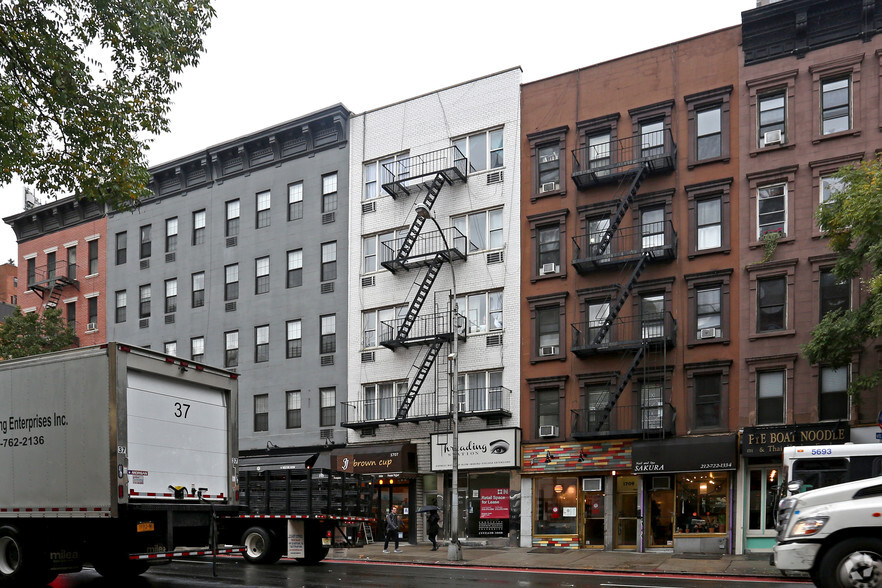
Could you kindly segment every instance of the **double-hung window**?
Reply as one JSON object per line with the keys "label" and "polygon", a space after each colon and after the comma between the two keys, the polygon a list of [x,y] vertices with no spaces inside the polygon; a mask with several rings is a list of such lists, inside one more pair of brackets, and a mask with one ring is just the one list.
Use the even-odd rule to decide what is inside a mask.
{"label": "double-hung window", "polygon": [[254,404],[254,432],[263,432],[269,430],[268,422],[269,418],[269,394],[260,394],[254,396],[253,402]]}
{"label": "double-hung window", "polygon": [[781,370],[757,372],[757,409],[756,413],[757,425],[772,424],[779,424],[784,422],[785,381],[786,370]]}
{"label": "double-hung window", "polygon": [[469,335],[503,330],[503,291],[492,291],[479,293],[458,297],[457,301],[459,312],[467,317]]}
{"label": "double-hung window", "polygon": [[663,392],[664,388],[662,382],[658,381],[646,381],[641,383],[640,387],[641,403],[640,409],[641,413],[641,428],[644,430],[657,430],[663,428],[663,405],[664,407]]}
{"label": "double-hung window", "polygon": [[846,186],[845,181],[841,178],[831,175],[829,176],[824,176],[820,178],[821,187],[820,192],[820,203],[825,203],[826,202],[835,195],[843,191]]}
{"label": "double-hung window", "polygon": [[286,321],[286,358],[294,358],[301,357],[302,351],[302,345],[301,322],[300,318],[295,320]]}
{"label": "double-hung window", "polygon": [[484,411],[490,409],[502,409],[502,370],[463,373],[459,373],[457,387],[459,391],[460,402],[466,402],[464,410],[468,412]]}
{"label": "double-hung window", "polygon": [[541,145],[538,148],[538,177],[539,193],[551,192],[559,190],[561,186],[561,172],[560,149],[561,143],[557,141],[551,144]]}
{"label": "double-hung window", "polygon": [[665,336],[665,300],[664,294],[641,295],[640,302],[641,321],[642,331],[641,335],[643,339],[651,339]]}
{"label": "double-hung window", "polygon": [[714,338],[721,336],[722,318],[722,289],[720,285],[703,288],[696,288],[695,292],[696,316],[696,337],[699,339]]}
{"label": "double-hung window", "polygon": [[325,213],[336,211],[338,205],[337,182],[337,174],[335,171],[334,173],[328,174],[322,177],[322,212]]}
{"label": "double-hung window", "polygon": [[656,249],[665,246],[665,221],[664,223],[665,210],[663,206],[659,207],[641,210],[641,228],[642,250]]}
{"label": "double-hung window", "polygon": [[[502,248],[504,244],[503,231],[503,208],[499,208],[478,212],[453,218],[453,225],[465,238],[468,244],[468,253],[485,250]],[[465,245],[456,236],[454,246],[462,250]]]}
{"label": "double-hung window", "polygon": [[173,278],[165,281],[165,314],[176,312],[177,300],[177,278]]}
{"label": "double-hung window", "polygon": [[140,286],[139,291],[139,318],[149,318],[151,315],[151,285],[148,284]]}
{"label": "double-hung window", "polygon": [[821,80],[821,134],[826,135],[851,129],[851,76],[843,76]]}
{"label": "double-hung window", "polygon": [[204,337],[200,336],[200,337],[191,338],[191,353],[190,353],[192,361],[202,362],[204,358]]}
{"label": "double-hung window", "polygon": [[225,278],[224,301],[233,301],[238,299],[239,295],[239,269],[238,264],[232,264],[225,267]]}
{"label": "double-hung window", "polygon": [[72,246],[67,248],[67,275],[69,278],[74,280],[77,279],[77,246]]}
{"label": "double-hung window", "polygon": [[139,258],[143,260],[151,256],[151,225],[145,225],[140,228],[140,253]]}
{"label": "double-hung window", "polygon": [[665,145],[664,136],[664,120],[651,121],[640,123],[641,148],[641,158],[647,158],[654,157],[663,154]]}
{"label": "double-hung window", "polygon": [[693,376],[695,417],[693,422],[697,428],[721,426],[722,374],[697,374]]}
{"label": "double-hung window", "polygon": [[266,362],[269,360],[269,346],[270,330],[269,325],[264,325],[255,327],[255,363]]}
{"label": "double-hung window", "polygon": [[224,336],[225,344],[225,352],[224,367],[233,367],[238,366],[239,336],[238,330],[226,332]]}
{"label": "double-hung window", "polygon": [[595,134],[588,136],[586,140],[587,154],[588,159],[587,164],[588,168],[594,170],[610,166],[611,162],[611,135],[608,131],[603,133]]}
{"label": "double-hung window", "polygon": [[320,388],[320,427],[336,426],[336,389],[332,387],[330,388]]}
{"label": "double-hung window", "polygon": [[269,292],[270,286],[270,256],[264,256],[255,260],[255,294],[261,294]]}
{"label": "double-hung window", "polygon": [[127,299],[127,294],[126,290],[120,290],[115,293],[115,323],[122,323],[126,321]]}
{"label": "double-hung window", "polygon": [[397,326],[405,316],[407,311],[407,306],[397,306],[397,307],[366,311],[362,314],[363,331],[362,344],[364,348],[370,348],[377,347],[379,342],[391,340],[397,329]]}
{"label": "double-hung window", "polygon": [[454,140],[453,144],[469,162],[469,173],[479,172],[489,169],[501,168],[504,164],[503,128],[482,132]]}
{"label": "double-hung window", "polygon": [[377,198],[380,194],[382,190],[382,186],[395,180],[407,179],[409,172],[408,163],[410,158],[406,153],[384,158],[380,160],[364,164],[364,181],[363,200],[367,201]]}
{"label": "double-hung window", "polygon": [[326,315],[320,317],[320,348],[319,352],[322,354],[336,353],[336,315],[332,314]]}
{"label": "double-hung window", "polygon": [[270,226],[271,220],[271,191],[267,190],[256,194],[256,228],[258,229]]}
{"label": "double-hung window", "polygon": [[166,220],[165,252],[170,253],[176,251],[178,235],[178,217],[174,217]]}
{"label": "double-hung window", "polygon": [[846,280],[840,280],[829,267],[821,270],[819,275],[820,283],[819,295],[820,307],[820,318],[822,319],[827,313],[837,310],[847,310],[850,308],[851,294],[851,288],[850,281]]}
{"label": "double-hung window", "polygon": [[849,366],[837,367],[839,368],[825,367],[820,368],[819,415],[819,420],[849,420],[849,400],[847,391],[849,383]]}
{"label": "double-hung window", "polygon": [[764,147],[774,144],[782,144],[786,142],[786,89],[781,89],[758,97],[758,125],[758,147]]}
{"label": "double-hung window", "polygon": [[205,242],[206,212],[205,210],[193,211],[192,245],[198,245]]}
{"label": "double-hung window", "polygon": [[591,432],[605,432],[610,430],[610,419],[606,418],[606,409],[609,403],[609,385],[592,385],[585,388],[583,399],[586,424],[585,430]]}
{"label": "double-hung window", "polygon": [[116,265],[121,265],[126,263],[127,259],[127,232],[123,231],[116,234]]}
{"label": "double-hung window", "polygon": [[379,270],[381,263],[394,259],[400,244],[407,233],[407,229],[399,229],[399,230],[368,236],[363,238],[363,274],[371,273]]}
{"label": "double-hung window", "polygon": [[560,354],[560,311],[558,306],[538,308],[537,313],[538,341],[539,356],[555,356]]}
{"label": "double-hung window", "polygon": [[702,110],[696,111],[696,137],[697,161],[716,158],[722,157],[722,134],[721,130],[722,118],[722,107],[718,105],[713,107]]}
{"label": "double-hung window", "polygon": [[786,329],[786,309],[787,295],[786,276],[777,276],[757,280],[757,332],[770,332]]}
{"label": "double-hung window", "polygon": [[99,271],[99,244],[97,238],[92,240],[88,241],[88,275],[97,275]]}
{"label": "double-hung window", "polygon": [[560,271],[560,257],[561,253],[560,232],[560,223],[538,228],[538,262],[540,270],[540,275],[555,274]]}
{"label": "double-hung window", "polygon": [[787,211],[787,185],[783,183],[758,187],[757,216],[758,240],[767,233],[780,232],[782,236],[786,235]]}
{"label": "double-hung window", "polygon": [[298,182],[288,186],[288,221],[299,219],[303,217],[303,182]]}
{"label": "double-hung window", "polygon": [[286,428],[300,428],[302,420],[301,409],[302,404],[301,391],[299,390],[295,390],[286,392]]}
{"label": "double-hung window", "polygon": [[205,274],[204,272],[199,272],[192,274],[191,279],[192,300],[191,303],[192,307],[195,308],[204,306]]}
{"label": "double-hung window", "polygon": [[226,202],[225,237],[233,237],[239,235],[240,223],[240,199],[237,199]]}
{"label": "double-hung window", "polygon": [[286,288],[298,287],[302,285],[302,270],[303,266],[302,249],[287,251],[287,263]]}
{"label": "double-hung window", "polygon": [[172,356],[177,356],[177,341],[164,342],[164,354]]}
{"label": "double-hung window", "polygon": [[696,200],[696,205],[697,217],[696,221],[697,235],[697,244],[696,249],[701,250],[718,248],[722,246],[722,198],[720,196]]}
{"label": "double-hung window", "polygon": [[337,245],[336,241],[321,244],[321,265],[320,278],[322,282],[335,280],[337,276]]}

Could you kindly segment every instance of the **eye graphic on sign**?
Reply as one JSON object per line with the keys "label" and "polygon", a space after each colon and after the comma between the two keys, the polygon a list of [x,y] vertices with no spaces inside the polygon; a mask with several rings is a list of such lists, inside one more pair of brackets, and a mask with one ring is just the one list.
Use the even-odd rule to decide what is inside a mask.
{"label": "eye graphic on sign", "polygon": [[498,439],[490,443],[490,454],[502,454],[507,453],[511,445],[506,441],[502,439]]}

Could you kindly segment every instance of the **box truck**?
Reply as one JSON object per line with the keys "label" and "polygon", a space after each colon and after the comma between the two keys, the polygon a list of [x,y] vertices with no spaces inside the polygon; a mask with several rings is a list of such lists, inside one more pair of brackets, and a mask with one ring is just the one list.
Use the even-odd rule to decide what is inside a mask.
{"label": "box truck", "polygon": [[0,362],[0,584],[35,585],[50,581],[60,573],[79,571],[87,561],[102,575],[117,578],[142,574],[149,566],[183,556],[235,551],[217,548],[217,518],[237,514],[237,379],[234,373],[119,343],[106,344]]}

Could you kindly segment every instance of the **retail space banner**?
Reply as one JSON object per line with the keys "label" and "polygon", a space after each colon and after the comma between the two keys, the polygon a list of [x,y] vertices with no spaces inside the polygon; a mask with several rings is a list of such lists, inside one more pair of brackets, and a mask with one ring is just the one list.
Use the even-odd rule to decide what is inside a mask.
{"label": "retail space banner", "polygon": [[736,436],[732,434],[676,438],[665,441],[635,441],[632,447],[632,472],[637,473],[663,473],[732,470],[736,468],[737,449]]}
{"label": "retail space banner", "polygon": [[[497,468],[511,468],[519,466],[520,444],[520,429],[494,429],[479,431],[459,432],[458,437],[459,450],[458,455],[458,470]],[[432,434],[431,439],[431,462],[433,471],[441,471],[452,470],[452,434]]]}
{"label": "retail space banner", "polygon": [[485,488],[480,490],[480,519],[505,519],[509,518],[509,496],[510,492],[508,488]]}

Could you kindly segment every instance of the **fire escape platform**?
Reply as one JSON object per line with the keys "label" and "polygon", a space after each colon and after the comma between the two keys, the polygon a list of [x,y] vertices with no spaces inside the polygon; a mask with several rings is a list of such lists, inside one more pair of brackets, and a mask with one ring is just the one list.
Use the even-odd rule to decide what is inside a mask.
{"label": "fire escape platform", "polygon": [[591,357],[599,354],[618,353],[625,351],[635,351],[643,347],[653,351],[672,348],[676,346],[677,323],[670,312],[665,312],[662,316],[649,319],[637,317],[623,317],[614,319],[607,335],[600,343],[594,343],[594,335],[600,330],[598,325],[601,321],[576,323],[572,325],[572,345],[570,351],[579,358]]}
{"label": "fire escape platform", "polygon": [[631,437],[641,437],[645,439],[670,437],[675,431],[675,421],[676,411],[670,403],[665,403],[659,406],[633,405],[616,405],[612,408],[606,424],[596,431],[597,414],[606,407],[599,407],[593,410],[587,408],[571,411],[573,420],[571,430],[571,434],[574,440],[595,440]]}
{"label": "fire escape platform", "polygon": [[468,160],[457,147],[451,147],[427,153],[406,157],[383,165],[383,190],[394,199],[407,196],[431,189],[432,180],[440,176],[447,184],[466,183],[468,175]]}
{"label": "fire escape platform", "polygon": [[441,262],[465,261],[468,256],[465,236],[456,228],[447,228],[442,232],[434,231],[420,235],[416,241],[407,258],[402,259],[396,254],[401,250],[404,237],[381,243],[387,260],[381,262],[381,266],[393,273],[432,266],[436,261],[436,256],[441,255]]}
{"label": "fire escape platform", "polygon": [[678,237],[670,220],[662,223],[651,223],[659,225],[659,230],[647,235],[647,226],[630,227],[618,230],[604,251],[598,251],[603,232],[573,236],[574,251],[571,263],[580,275],[584,275],[597,271],[619,268],[624,265],[637,262],[644,255],[649,254],[647,261],[652,262],[673,261],[677,256]]}
{"label": "fire escape platform", "polygon": [[[381,333],[379,344],[384,347],[393,350],[418,346],[439,345],[453,341],[454,333],[450,326],[450,312],[440,312],[431,314],[418,316],[406,337],[401,339],[398,335],[403,319],[381,322]],[[464,342],[466,338],[465,331],[465,317],[457,313],[455,322],[459,325],[459,341]]]}
{"label": "fire escape platform", "polygon": [[578,190],[585,190],[600,185],[618,182],[635,168],[645,166],[649,174],[659,174],[674,171],[676,167],[677,148],[669,128],[646,135],[635,135],[573,150],[573,171],[571,176]]}

